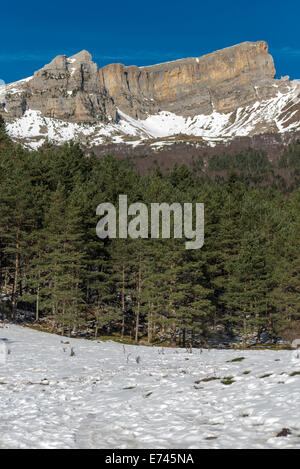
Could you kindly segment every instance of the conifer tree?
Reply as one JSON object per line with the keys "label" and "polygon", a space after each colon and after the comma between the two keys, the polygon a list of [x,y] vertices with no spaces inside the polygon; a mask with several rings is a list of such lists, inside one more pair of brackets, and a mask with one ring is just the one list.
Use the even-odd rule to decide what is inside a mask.
{"label": "conifer tree", "polygon": [[80,216],[74,199],[67,197],[63,186],[59,185],[57,189],[53,194],[50,202],[49,211],[46,218],[45,235],[47,246],[42,262],[43,269],[47,268],[47,272],[44,278],[44,283],[42,291],[46,298],[44,303],[46,307],[51,308],[54,321],[63,327],[68,326],[69,335],[72,328],[81,323],[82,300],[83,296],[81,287],[82,271],[84,257],[80,247],[83,242],[83,234],[80,228]]}

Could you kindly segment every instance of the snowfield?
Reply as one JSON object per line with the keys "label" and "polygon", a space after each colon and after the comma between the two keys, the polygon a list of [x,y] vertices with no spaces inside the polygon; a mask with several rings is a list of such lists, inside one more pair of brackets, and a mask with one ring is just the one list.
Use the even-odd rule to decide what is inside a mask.
{"label": "snowfield", "polygon": [[[300,360],[298,351],[258,351],[204,350],[194,349],[192,353],[184,349],[126,346],[113,342],[89,341],[82,339],[72,339],[39,332],[19,326],[5,325],[0,330],[0,448],[186,448],[300,448],[300,374]],[[285,437],[275,437],[284,427],[292,433]],[[231,361],[238,358],[245,358],[239,361]]]}

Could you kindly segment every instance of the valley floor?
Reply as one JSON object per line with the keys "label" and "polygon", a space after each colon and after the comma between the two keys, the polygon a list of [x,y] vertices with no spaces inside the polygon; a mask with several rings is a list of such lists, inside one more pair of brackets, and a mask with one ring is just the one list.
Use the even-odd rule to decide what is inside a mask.
{"label": "valley floor", "polygon": [[[112,342],[100,342],[65,338],[14,325],[4,325],[0,330],[0,448],[187,448],[300,448],[300,373],[300,360],[296,352],[286,351],[267,351],[195,350],[191,353],[184,349],[126,346]],[[291,435],[284,437],[275,437],[284,428],[290,429]]]}

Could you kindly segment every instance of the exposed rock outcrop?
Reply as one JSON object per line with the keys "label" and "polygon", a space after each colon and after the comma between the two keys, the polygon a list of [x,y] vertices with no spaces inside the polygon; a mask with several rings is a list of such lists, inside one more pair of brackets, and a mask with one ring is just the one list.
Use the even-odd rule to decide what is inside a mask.
{"label": "exposed rock outcrop", "polygon": [[126,67],[121,64],[108,65],[100,70],[103,84],[121,110],[135,118],[143,118],[145,114],[152,114],[160,110],[165,110],[186,116],[194,116],[200,114],[209,114],[214,111],[221,112],[230,112],[239,107],[249,105],[258,100],[267,99],[275,96],[278,91],[275,87],[279,85],[283,92],[287,90],[288,83],[274,80],[276,74],[272,56],[268,52],[268,46],[264,41],[253,43],[247,42],[198,58],[189,58],[153,66],[139,68],[134,66]]}
{"label": "exposed rock outcrop", "polygon": [[35,73],[31,79],[13,84],[7,86],[6,97],[6,117],[21,117],[27,109],[41,111],[43,116],[74,122],[93,122],[98,121],[105,122],[110,118],[117,119],[116,109],[107,91],[102,85],[99,78],[99,72],[97,64],[93,63],[91,55],[85,50],[69,58],[63,55],[56,57],[47,65]]}
{"label": "exposed rock outcrop", "polygon": [[[276,81],[274,63],[265,41],[247,42],[196,58],[189,58],[147,67],[127,66],[120,64],[111,64],[99,69],[88,52],[84,51],[68,58],[64,55],[58,56],[28,79],[7,85],[5,99],[1,98],[0,114],[9,122],[13,122],[30,112],[38,112],[42,118],[50,118],[75,124],[88,123],[115,126],[121,120],[127,122],[130,127],[130,135],[135,135],[135,129],[139,128],[141,134],[153,137],[153,132],[149,131],[148,123],[144,126],[140,121],[164,111],[185,118],[182,131],[177,125],[175,133],[190,133],[190,124],[186,119],[191,119],[194,135],[205,136],[204,130],[208,130],[209,136],[253,135],[266,132],[274,132],[295,129],[300,121],[300,108],[299,103],[300,85],[290,81],[288,76]],[[119,130],[114,126],[112,130],[114,136]],[[127,133],[124,125],[120,133]],[[218,123],[215,131],[210,127]],[[170,135],[172,131],[167,130],[164,135]],[[220,115],[222,126],[218,124]]]}

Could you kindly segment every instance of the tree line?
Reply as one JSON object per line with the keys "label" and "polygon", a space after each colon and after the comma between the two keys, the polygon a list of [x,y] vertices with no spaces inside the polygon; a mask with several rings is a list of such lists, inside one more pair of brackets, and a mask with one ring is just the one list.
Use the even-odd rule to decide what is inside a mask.
{"label": "tree line", "polygon": [[[37,151],[30,151],[11,143],[0,124],[0,310],[3,317],[15,319],[19,310],[31,312],[36,322],[45,321],[62,333],[77,335],[89,328],[95,337],[117,333],[122,337],[129,336],[136,342],[142,340],[151,343],[164,339],[175,344],[204,343],[209,334],[221,325],[228,330],[238,331],[244,338],[253,333],[259,336],[266,330],[276,338],[286,331],[295,331],[299,324],[300,302],[300,192],[298,185],[287,192],[284,188],[264,187],[247,184],[241,174],[231,173],[222,183],[202,178],[199,173],[178,164],[165,176],[157,167],[150,175],[141,177],[125,163],[110,156],[100,159],[93,155],[86,157],[78,145],[70,144],[55,148],[45,146]],[[100,240],[96,235],[96,207],[102,202],[110,202],[117,206],[119,194],[127,194],[129,203],[200,202],[205,204],[205,246],[200,250],[185,250],[185,239],[124,239]],[[290,147],[280,164],[297,159]]]}

